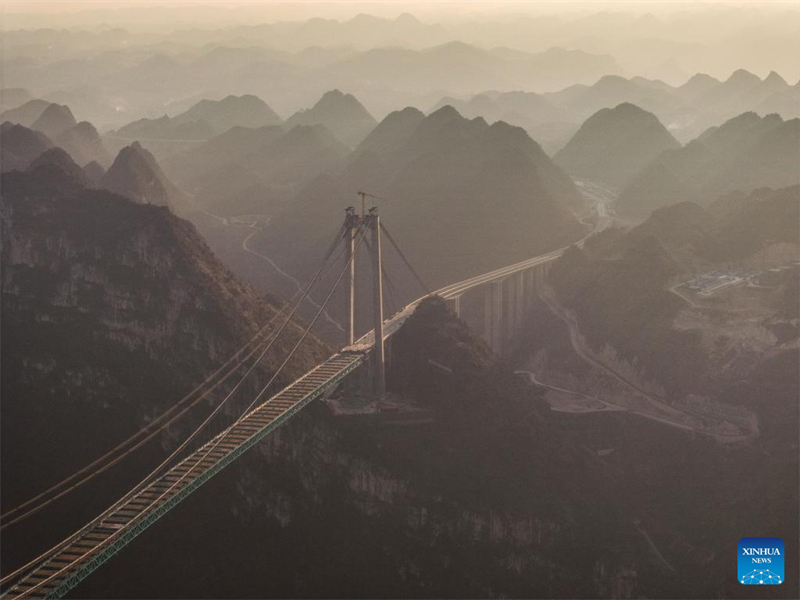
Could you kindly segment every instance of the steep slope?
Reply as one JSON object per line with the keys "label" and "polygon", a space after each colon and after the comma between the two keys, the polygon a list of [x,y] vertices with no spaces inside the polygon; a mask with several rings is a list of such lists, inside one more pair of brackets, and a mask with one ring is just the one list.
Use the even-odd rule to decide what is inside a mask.
{"label": "steep slope", "polygon": [[687,82],[677,88],[677,93],[685,99],[690,101],[706,94],[712,89],[719,85],[720,81],[704,73],[697,73],[690,78]]}
{"label": "steep slope", "polygon": [[447,97],[442,98],[434,107],[431,112],[447,105],[453,106],[463,115],[468,118],[482,117],[490,123],[499,120],[524,129],[551,155],[563,146],[577,128],[578,117],[561,105],[551,103],[543,95],[531,92],[514,91],[501,93],[495,92],[485,92],[474,96],[466,102]]}
{"label": "steep slope", "polygon": [[766,247],[776,244],[791,244],[800,247],[800,237],[796,225],[800,215],[800,186],[796,185],[780,189],[760,188],[749,193],[735,192],[721,196],[705,208],[692,202],[681,202],[654,210],[642,223],[623,233],[616,229],[587,243],[596,255],[619,257],[647,236],[659,239],[680,262],[685,273],[707,270],[752,257]]}
{"label": "steep slope", "polygon": [[[429,286],[434,287],[526,258],[579,237],[583,230],[572,211],[581,211],[582,198],[570,180],[522,130],[500,122],[489,126],[483,119],[467,120],[451,107],[446,107],[421,120],[415,110],[389,115],[354,153],[343,170],[317,179],[293,200],[293,210],[277,214],[263,233],[253,238],[252,245],[273,258],[287,270],[307,276],[313,249],[325,245],[341,220],[344,207],[357,203],[357,191],[364,190],[389,200],[377,200],[384,221]],[[397,287],[405,294],[419,294],[419,285],[410,278]],[[395,268],[398,277],[405,277],[407,270],[398,264]],[[409,136],[409,127],[418,124]]]}
{"label": "steep slope", "polygon": [[39,99],[33,99],[18,107],[3,111],[0,115],[0,121],[8,121],[28,127],[31,127],[34,123],[50,105],[51,103],[47,101]]}
{"label": "steep slope", "polygon": [[184,201],[183,195],[169,180],[163,172],[151,153],[142,147],[137,141],[121,150],[108,170],[100,180],[99,185],[108,190],[127,197],[136,202],[143,204],[154,204],[160,206],[167,206],[176,211],[182,210]]}
{"label": "steep slope", "polygon": [[738,101],[743,97],[757,89],[762,84],[762,80],[757,76],[744,69],[739,69],[732,73],[730,77],[719,85],[713,87],[705,94],[699,98],[699,102],[705,104],[718,104],[727,105],[732,104]]}
{"label": "steep slope", "polygon": [[352,94],[344,94],[338,90],[332,90],[324,94],[321,98],[312,108],[300,111],[291,116],[285,124],[289,128],[299,125],[323,125],[340,140],[353,148],[364,139],[375,126],[377,122],[358,100]]}
{"label": "steep slope", "polygon": [[76,126],[77,122],[68,106],[53,103],[48,106],[31,126],[34,129],[40,131],[52,139],[55,139],[67,130]]}
{"label": "steep slope", "polygon": [[91,123],[83,121],[65,130],[54,139],[55,143],[67,151],[77,163],[84,166],[91,162],[96,162],[105,167],[109,166],[112,161],[112,157],[104,145],[96,129]]}
{"label": "steep slope", "polygon": [[605,184],[618,188],[624,186],[644,166],[665,150],[681,146],[653,114],[643,110],[633,104],[623,103],[612,109],[602,109],[589,118],[562,150],[555,155],[553,161],[574,177]]}
{"label": "steep slope", "polygon": [[101,180],[103,176],[106,172],[106,170],[103,166],[96,162],[92,161],[87,164],[83,167],[84,172],[90,181],[96,184]]}
{"label": "steep slope", "polygon": [[356,154],[370,152],[386,155],[391,154],[404,144],[412,135],[421,122],[425,119],[425,115],[417,109],[412,107],[408,107],[400,111],[395,111],[382,120],[357,147]]}
{"label": "steep slope", "polygon": [[264,101],[253,95],[234,96],[230,95],[220,101],[202,100],[185,112],[174,116],[171,120],[172,125],[176,126],[196,122],[206,122],[216,134],[223,133],[233,127],[242,127],[255,128],[272,125],[280,125],[282,120]]}
{"label": "steep slope", "polygon": [[[2,498],[4,506],[15,506],[104,453],[169,407],[210,374],[277,313],[277,307],[265,301],[218,263],[192,225],[162,207],[138,204],[108,191],[87,188],[73,174],[81,169],[59,148],[55,155],[26,171],[2,175],[2,420]],[[141,477],[203,419],[210,405],[204,403],[117,468],[23,524],[4,531],[3,565],[17,565],[87,521]],[[277,366],[300,335],[299,327],[291,326],[287,334],[266,357],[262,369],[225,414],[229,419],[251,399],[255,388]],[[329,352],[312,334],[279,379],[283,386]]]}
{"label": "steep slope", "polygon": [[[717,126],[744,112],[755,111],[761,116],[776,112],[786,119],[798,117],[797,86],[791,86],[776,73],[771,73],[763,80],[751,73],[740,69],[723,82],[700,72],[688,79],[683,85],[675,87],[658,80],[635,77],[627,79],[616,76],[604,76],[591,85],[572,85],[559,91],[542,94],[542,99],[558,109],[564,116],[553,122],[581,123],[598,110],[615,107],[621,103],[632,103],[655,115],[682,144],[695,138],[708,128]],[[543,142],[550,133],[543,126],[534,127],[508,119],[515,124],[525,127],[535,139]]]}
{"label": "steep slope", "polygon": [[285,133],[280,126],[267,126],[256,128],[233,127],[203,143],[168,158],[164,162],[164,169],[175,181],[189,189],[198,189],[200,180],[218,172],[221,165],[228,165],[242,160],[249,154],[273,143]]}
{"label": "steep slope", "polygon": [[760,251],[767,245],[782,243],[800,245],[800,234],[796,225],[800,220],[800,185],[775,190],[764,188],[755,190],[741,201],[737,206],[721,212],[716,219],[714,251],[712,257],[720,262],[735,260],[750,256]]}
{"label": "steep slope", "polygon": [[83,169],[60,147],[55,147],[46,151],[31,162],[26,172],[39,179],[43,189],[47,189],[51,181],[57,181],[68,189],[77,188],[92,188],[91,183]]}
{"label": "steep slope", "polygon": [[762,118],[754,113],[745,113],[717,127],[712,128],[682,148],[664,152],[642,169],[622,191],[617,206],[620,211],[632,214],[645,215],[655,208],[671,204],[678,200],[687,200],[707,204],[722,194],[736,190],[747,192],[759,187],[786,187],[800,182],[800,174],[796,167],[800,159],[800,119],[785,121],[778,115],[769,115]]}
{"label": "steep slope", "polygon": [[31,161],[54,145],[43,133],[6,121],[0,130],[0,160],[2,171],[23,170],[28,167]]}
{"label": "steep slope", "polygon": [[166,161],[168,171],[183,188],[194,194],[196,202],[215,214],[228,215],[271,213],[289,200],[318,175],[339,170],[350,150],[322,125],[307,126],[299,124],[285,133],[280,127],[270,126],[255,129],[235,128]]}

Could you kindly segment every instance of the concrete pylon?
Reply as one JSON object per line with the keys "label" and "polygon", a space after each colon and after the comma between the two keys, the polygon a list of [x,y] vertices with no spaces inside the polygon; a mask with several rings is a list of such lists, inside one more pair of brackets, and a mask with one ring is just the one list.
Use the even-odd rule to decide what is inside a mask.
{"label": "concrete pylon", "polygon": [[484,335],[491,348],[497,353],[501,352],[502,342],[502,325],[503,303],[503,288],[502,281],[487,284],[484,297]]}
{"label": "concrete pylon", "polygon": [[538,290],[543,283],[544,279],[543,278],[544,269],[544,265],[536,266],[535,273],[535,286]]}
{"label": "concrete pylon", "polygon": [[506,278],[506,288],[507,298],[504,316],[503,314],[504,324],[503,333],[504,337],[504,341],[509,340],[515,333],[520,325],[524,308],[523,305],[524,298],[523,279],[521,273],[516,273]]}
{"label": "concrete pylon", "polygon": [[515,324],[514,327],[514,331],[518,330],[521,326],[524,318],[526,297],[525,283],[526,279],[525,272],[519,272],[513,277],[516,281],[515,285],[516,291],[516,313],[514,317]]}
{"label": "concrete pylon", "polygon": [[533,302],[533,298],[535,293],[535,284],[534,279],[535,275],[534,273],[535,269],[533,268],[524,271],[525,307],[527,308],[531,306]]}
{"label": "concrete pylon", "polygon": [[383,313],[383,293],[382,286],[383,280],[382,271],[381,238],[380,218],[375,208],[374,208],[369,211],[372,218],[371,226],[372,230],[373,290],[374,342],[374,392],[379,402],[385,399],[385,366]]}
{"label": "concrete pylon", "polygon": [[448,304],[450,308],[455,314],[457,317],[461,317],[461,294],[448,299]]}
{"label": "concrete pylon", "polygon": [[360,224],[358,216],[356,215],[353,207],[346,208],[345,227],[345,231],[346,259],[349,263],[348,271],[348,279],[346,287],[347,321],[347,345],[354,345],[355,325],[355,287],[356,283],[355,274],[355,240]]}

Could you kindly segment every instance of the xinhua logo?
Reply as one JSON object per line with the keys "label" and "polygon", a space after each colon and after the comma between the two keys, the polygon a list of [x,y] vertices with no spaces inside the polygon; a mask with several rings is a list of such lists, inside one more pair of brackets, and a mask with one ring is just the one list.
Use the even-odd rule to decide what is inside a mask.
{"label": "xinhua logo", "polygon": [[742,538],[738,544],[738,579],[740,583],[750,585],[776,585],[784,582],[784,542],[779,538]]}

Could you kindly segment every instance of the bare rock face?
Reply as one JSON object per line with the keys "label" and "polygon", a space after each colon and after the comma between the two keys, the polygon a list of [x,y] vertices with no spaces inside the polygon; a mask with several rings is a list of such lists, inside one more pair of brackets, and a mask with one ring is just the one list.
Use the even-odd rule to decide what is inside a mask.
{"label": "bare rock face", "polygon": [[[2,451],[10,460],[3,467],[3,501],[15,506],[99,456],[174,403],[216,369],[276,313],[276,307],[262,299],[218,262],[191,224],[164,207],[136,203],[127,198],[89,185],[87,176],[62,149],[54,148],[41,155],[27,171],[4,173],[2,177],[2,394]],[[131,459],[119,477],[130,486],[138,473],[202,420],[202,406],[165,434]],[[310,336],[279,381],[287,384],[330,353],[316,337]],[[248,386],[248,393],[271,372],[300,335],[297,325],[274,348]],[[53,536],[87,518],[80,494],[64,499],[63,510],[76,520],[39,521],[54,526]],[[102,504],[110,502],[116,492],[114,486],[91,489]],[[12,533],[19,552],[25,554],[25,527]],[[34,419],[43,435],[29,433]]]}

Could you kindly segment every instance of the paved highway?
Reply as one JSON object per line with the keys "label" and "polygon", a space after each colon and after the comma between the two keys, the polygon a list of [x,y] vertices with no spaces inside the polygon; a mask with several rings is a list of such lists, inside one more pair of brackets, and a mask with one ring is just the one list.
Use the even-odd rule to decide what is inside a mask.
{"label": "paved highway", "polygon": [[[499,281],[511,275],[554,260],[561,256],[570,246],[566,246],[556,250],[443,287],[430,294],[440,296],[446,299],[453,299],[469,290],[495,281]],[[583,186],[579,184],[579,189],[593,204],[597,219],[594,228],[590,233],[574,244],[581,246],[590,237],[609,227],[613,221],[608,215],[608,203],[614,198],[608,193],[603,193],[600,188]],[[409,304],[399,311],[385,322],[384,331],[385,339],[390,336],[398,330],[420,302],[428,296],[423,296]],[[363,350],[371,347],[374,342],[374,332],[370,331],[355,342],[351,349]]]}

